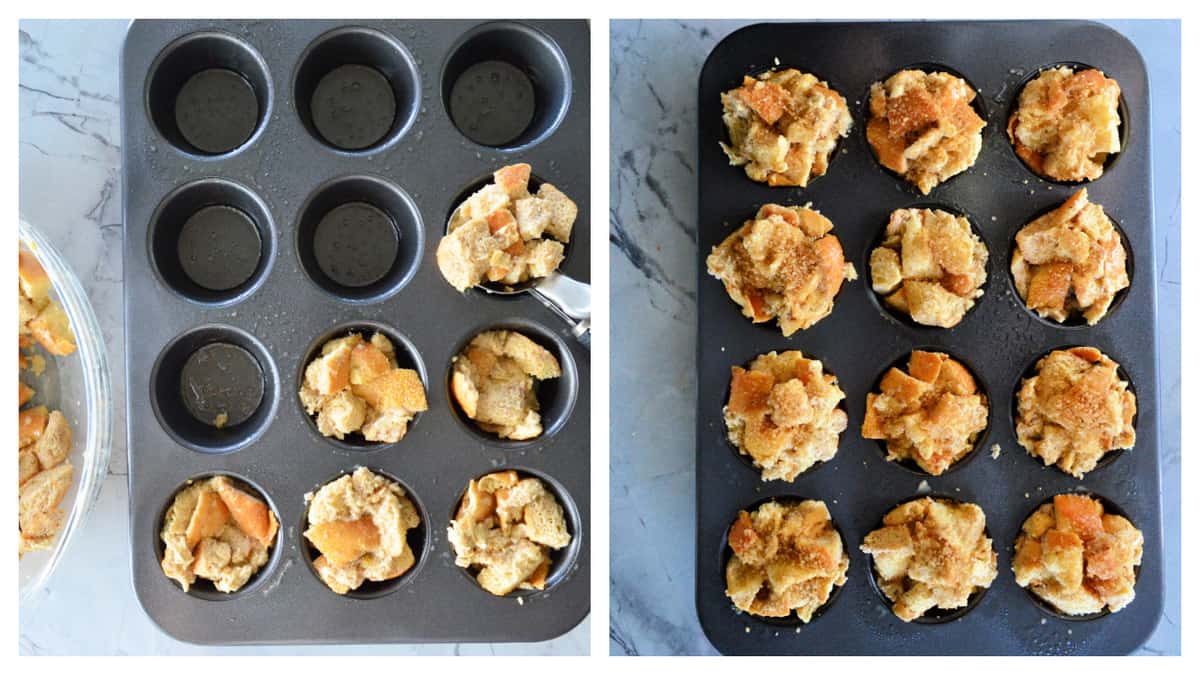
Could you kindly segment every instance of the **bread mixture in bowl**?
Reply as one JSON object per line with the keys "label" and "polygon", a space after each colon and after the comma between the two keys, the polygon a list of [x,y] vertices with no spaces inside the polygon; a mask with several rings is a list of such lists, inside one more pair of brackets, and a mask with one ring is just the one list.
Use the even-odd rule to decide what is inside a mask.
{"label": "bread mixture in bowl", "polygon": [[853,264],[845,260],[841,243],[831,232],[834,224],[813,208],[768,204],[761,207],[755,216],[713,249],[707,260],[707,271],[723,283],[730,298],[742,308],[742,313],[756,323],[776,320],[784,336],[809,328],[832,311],[835,298],[844,281],[858,278]]}
{"label": "bread mixture in bowl", "polygon": [[781,618],[795,614],[801,622],[808,623],[819,609],[828,602],[834,590],[846,583],[849,558],[824,502],[813,500],[782,502],[771,500],[751,512],[741,511],[729,530],[728,541],[732,554],[726,567],[726,594],[738,609],[757,616]]}
{"label": "bread mixture in bowl", "polygon": [[1074,182],[1099,179],[1109,156],[1121,151],[1119,101],[1121,91],[1117,82],[1098,70],[1089,68],[1076,70],[1063,66],[1044,70],[1024,87],[1019,96],[1017,108],[1010,117],[1007,128],[1009,138],[1017,154],[1028,167],[1037,174],[1054,180]]}
{"label": "bread mixture in bowl", "polygon": [[1094,347],[1076,347],[1054,351],[1038,360],[1033,376],[1023,380],[1017,396],[1017,437],[1023,448],[1046,465],[1055,464],[1065,473],[1081,479],[1110,451],[1133,448],[1136,438],[1134,420],[1137,410],[1136,397],[1118,371],[1120,365]]}
{"label": "bread mixture in bowl", "polygon": [[563,509],[553,494],[540,479],[509,470],[489,474],[470,482],[459,504],[458,510],[448,529],[448,538],[456,556],[454,564],[477,573],[475,577],[480,586],[493,595],[504,596],[516,590],[544,590],[552,564],[552,552],[566,548],[571,541]]}
{"label": "bread mixture in bowl", "polygon": [[166,513],[160,535],[164,545],[161,567],[166,576],[177,581],[186,592],[199,579],[207,579],[218,591],[229,593],[239,590],[268,562],[270,549],[275,545],[279,526],[278,520],[265,501],[237,485],[228,476],[217,476],[192,483],[177,493]]}
{"label": "bread mixture in bowl", "polygon": [[1075,616],[1118,611],[1129,604],[1135,597],[1134,587],[1143,552],[1143,535],[1129,520],[1120,515],[1106,512],[1103,502],[1084,494],[1060,494],[1039,508],[1025,520],[1015,543],[1013,570],[1017,583],[1062,613]]}
{"label": "bread mixture in bowl", "polygon": [[1042,317],[1062,323],[1074,316],[1080,316],[1091,326],[1105,316],[1118,293],[1130,285],[1126,264],[1126,252],[1120,234],[1100,205],[1089,202],[1086,189],[1081,189],[1056,208],[1025,225],[1016,235],[1016,244],[1010,267],[1016,289],[1026,306]]}
{"label": "bread mixture in bowl", "polygon": [[865,438],[886,442],[888,460],[911,461],[931,475],[940,475],[970,452],[988,423],[988,399],[978,388],[974,378],[964,365],[944,353],[916,350],[911,353],[907,373],[897,367],[891,367],[881,380],[879,393],[868,393],[862,433]]}
{"label": "bread mixture in bowl", "polygon": [[358,467],[352,474],[343,476],[323,486],[315,493],[305,494],[308,505],[307,526],[303,536],[321,554],[313,560],[313,567],[323,582],[335,593],[342,594],[357,589],[366,581],[380,582],[398,578],[414,566],[416,558],[408,539],[408,532],[421,524],[420,514],[402,487],[395,482],[364,467]]}
{"label": "bread mixture in bowl", "polygon": [[983,293],[982,287],[986,280],[987,248],[965,217],[937,209],[906,208],[892,211],[882,243],[872,251],[870,258],[871,281],[874,292],[882,296],[886,305],[924,325],[949,328],[958,324]]}
{"label": "bread mixture in bowl", "polygon": [[542,183],[535,194],[529,191],[531,168],[529,164],[515,164],[498,169],[493,175],[494,181],[473,194],[454,211],[436,253],[438,267],[446,281],[460,292],[485,282],[513,285],[535,278],[544,277],[557,269],[564,257],[564,246],[569,240],[578,211],[576,204],[550,183]]}
{"label": "bread mixture in bowl", "polygon": [[986,124],[971,105],[977,94],[965,80],[945,72],[926,72],[919,70],[903,70],[871,86],[869,105],[871,115],[867,128],[867,139],[881,165],[902,176],[927,195],[935,186],[973,166],[982,145],[982,131]]}
{"label": "bread mixture in bowl", "polygon": [[300,399],[309,415],[315,415],[318,429],[322,435],[343,440],[348,434],[357,433],[370,442],[396,442],[403,438],[413,417],[428,408],[423,384],[417,371],[399,367],[393,345],[386,336],[376,331],[367,341],[359,332],[331,340],[322,345],[321,354],[307,365],[299,393]]}
{"label": "bread mixture in bowl", "polygon": [[729,135],[729,143],[720,143],[732,166],[743,166],[748,178],[774,186],[807,186],[810,179],[823,175],[839,139],[848,135],[851,125],[851,118],[845,99],[825,82],[813,75],[791,68],[779,71],[767,71],[755,77],[745,77],[740,87],[722,93],[723,121]]}
{"label": "bread mixture in bowl", "polygon": [[[29,551],[49,549],[63,527],[66,515],[60,505],[72,485],[73,467],[68,458],[72,445],[72,433],[66,417],[59,410],[49,410],[44,404],[25,408],[37,394],[34,388],[19,380],[18,446],[18,519],[19,523],[18,546],[19,558]],[[19,248],[19,284],[18,299],[19,321],[19,368],[40,377],[46,366],[45,357],[33,351],[35,344],[54,356],[68,356],[76,350],[75,338],[65,311],[50,295],[51,283],[45,271],[31,252]]]}
{"label": "bread mixture in bowl", "polygon": [[931,610],[954,610],[968,606],[972,595],[989,587],[997,575],[997,558],[991,539],[987,537],[985,513],[978,505],[925,496],[897,506],[884,516],[883,526],[866,535],[860,550],[871,555],[878,587],[892,603],[893,614],[905,622],[916,620]]}
{"label": "bread mixture in bowl", "polygon": [[559,362],[551,352],[519,332],[507,330],[493,330],[481,333],[473,338],[464,351],[452,358],[451,391],[460,409],[484,431],[509,440],[527,440],[541,436],[543,429],[535,386],[536,382],[560,377],[562,373]]}
{"label": "bread mixture in bowl", "polygon": [[773,351],[755,358],[748,370],[735,366],[732,371],[729,400],[723,411],[729,440],[741,454],[749,456],[755,466],[761,470],[762,479],[791,481],[817,463],[832,459],[837,452],[839,436],[847,427],[847,414],[838,406],[845,396],[833,374],[825,373],[820,360],[805,358],[801,351],[794,350],[778,353]]}

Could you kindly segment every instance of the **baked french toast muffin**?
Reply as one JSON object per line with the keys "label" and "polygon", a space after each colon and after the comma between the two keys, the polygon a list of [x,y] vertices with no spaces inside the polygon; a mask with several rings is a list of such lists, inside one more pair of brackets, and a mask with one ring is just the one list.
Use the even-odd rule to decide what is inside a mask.
{"label": "baked french toast muffin", "polygon": [[832,311],[835,298],[844,281],[858,278],[854,265],[845,259],[840,240],[832,233],[833,223],[813,208],[767,204],[760,208],[756,215],[714,248],[707,259],[707,272],[722,282],[731,299],[742,308],[742,313],[756,323],[776,320],[784,336],[809,328]]}
{"label": "baked french toast muffin", "polygon": [[846,582],[849,558],[827,508],[823,501],[782,502],[771,500],[751,512],[741,511],[729,530],[728,541],[732,554],[726,566],[726,594],[738,609],[757,616],[783,618],[794,614],[804,623],[810,622],[818,610],[828,602],[834,590]]}
{"label": "baked french toast muffin", "polygon": [[1010,267],[1015,287],[1027,307],[1042,317],[1062,323],[1074,316],[1080,316],[1090,325],[1094,325],[1107,314],[1117,295],[1130,285],[1125,248],[1119,233],[1100,205],[1088,201],[1088,194],[1085,188],[1079,190],[1058,207],[1027,224],[1018,232]]}
{"label": "baked french toast muffin", "polygon": [[965,217],[937,209],[906,208],[892,211],[883,240],[870,254],[871,287],[888,307],[908,316],[918,324],[946,328],[955,327],[983,294],[982,287],[987,278],[986,266],[988,258],[987,246],[972,230],[969,222]]}
{"label": "baked french toast muffin", "polygon": [[1099,70],[1089,68],[1077,70],[1064,66],[1044,70],[1024,87],[1018,98],[1018,106],[1008,120],[1007,133],[1016,153],[1029,168],[1038,175],[1055,180],[1074,182],[1100,179],[1109,156],[1121,151],[1119,101],[1121,92],[1119,84]]}
{"label": "baked french toast muffin", "polygon": [[1111,451],[1135,447],[1136,435],[1133,422],[1137,411],[1136,397],[1118,371],[1120,365],[1094,347],[1076,347],[1068,349],[1055,350],[1038,361],[1034,375],[1023,380],[1017,395],[1017,439],[1032,456],[1079,479],[1095,468],[1101,459]]}
{"label": "baked french toast muffin", "polygon": [[722,93],[723,121],[729,136],[729,143],[722,142],[721,146],[733,166],[742,166],[750,179],[773,186],[807,186],[810,180],[825,174],[838,140],[847,136],[851,126],[851,117],[844,97],[814,75],[790,68],[764,72],[755,77],[745,77],[740,87]]}
{"label": "baked french toast muffin", "polygon": [[939,184],[972,167],[982,146],[982,131],[986,124],[971,105],[977,94],[966,81],[949,73],[902,69],[885,80],[872,84],[869,101],[870,117],[867,128],[867,139],[881,165],[902,176],[923,194],[927,194]]}
{"label": "baked french toast muffin", "polygon": [[831,460],[837,452],[840,435],[848,426],[847,414],[838,406],[845,397],[834,375],[825,372],[820,360],[806,358],[798,349],[780,353],[772,352],[756,357],[747,370],[736,366],[732,370],[729,400],[723,411],[728,438],[741,454],[747,455],[761,472],[762,479],[791,481],[818,463]]}
{"label": "baked french toast muffin", "polygon": [[914,350],[909,359],[907,372],[895,367],[890,368],[881,380],[878,393],[869,393],[862,428],[862,437],[886,442],[888,461],[911,461],[931,475],[940,475],[973,450],[979,435],[986,429],[988,421],[988,401],[965,366],[944,353]]}
{"label": "baked french toast muffin", "polygon": [[974,504],[927,497],[900,504],[883,517],[883,526],[867,534],[860,549],[872,556],[875,577],[879,588],[892,603],[893,613],[904,622],[912,622],[934,609],[953,610],[967,606],[973,594],[989,587],[997,575],[997,555],[986,533],[986,518],[981,508]]}
{"label": "baked french toast muffin", "polygon": [[1143,559],[1143,534],[1124,516],[1107,512],[1102,502],[1085,494],[1059,494],[1050,503],[1044,504],[1025,520],[1016,541],[1012,566],[1017,584],[1027,589],[1062,613],[1076,616],[1119,611],[1133,601],[1138,567]]}

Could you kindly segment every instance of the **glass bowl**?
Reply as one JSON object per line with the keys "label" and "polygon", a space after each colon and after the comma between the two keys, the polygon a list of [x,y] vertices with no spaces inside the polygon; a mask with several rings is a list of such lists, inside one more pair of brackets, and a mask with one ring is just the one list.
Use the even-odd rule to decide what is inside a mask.
{"label": "glass bowl", "polygon": [[68,420],[72,433],[72,447],[68,458],[74,468],[71,488],[61,504],[66,516],[62,531],[51,548],[27,553],[19,560],[20,600],[22,608],[32,606],[96,503],[106,473],[111,449],[112,407],[109,370],[103,337],[94,312],[84,289],[76,276],[49,240],[22,216],[19,221],[20,246],[33,253],[45,270],[53,286],[52,297],[59,302],[68,316],[77,342],[77,352],[65,357],[56,357],[39,348],[34,351],[46,358],[46,368],[40,376],[21,370],[20,378],[36,390],[32,403],[60,410]]}

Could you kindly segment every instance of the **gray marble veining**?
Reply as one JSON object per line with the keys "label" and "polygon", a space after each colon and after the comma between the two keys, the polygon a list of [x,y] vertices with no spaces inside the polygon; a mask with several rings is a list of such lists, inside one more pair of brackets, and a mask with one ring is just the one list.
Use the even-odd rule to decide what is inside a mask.
{"label": "gray marble veining", "polygon": [[[695,527],[694,491],[696,222],[696,89],[700,68],[710,49],[744,21],[615,21],[611,23],[610,168],[611,340],[611,538],[610,654],[714,654],[700,628],[694,607]],[[1179,614],[1180,384],[1179,145],[1180,34],[1178,21],[1117,21],[1109,23],[1132,39],[1145,56],[1151,77],[1159,279],[1162,462],[1167,596],[1163,619],[1142,654],[1178,654],[1180,650]]]}
{"label": "gray marble veining", "polygon": [[125,409],[122,238],[119,57],[128,21],[21,21],[19,37],[19,135],[20,211],[54,241],[85,285],[105,337],[112,378],[115,423],[109,472],[95,509],[33,610],[21,615],[19,646],[21,654],[254,654],[369,655],[510,654],[547,655],[585,654],[589,651],[590,618],[558,639],[532,644],[403,645],[215,648],[180,643],[161,632],[147,617],[136,601],[130,579]]}

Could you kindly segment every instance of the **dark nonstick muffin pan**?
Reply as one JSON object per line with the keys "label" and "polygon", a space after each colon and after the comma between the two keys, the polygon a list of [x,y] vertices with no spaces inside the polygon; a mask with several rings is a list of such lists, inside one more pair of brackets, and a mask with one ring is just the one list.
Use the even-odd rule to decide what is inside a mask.
{"label": "dark nonstick muffin pan", "polygon": [[[128,34],[122,59],[129,474],[132,574],[136,595],[151,619],[174,638],[207,644],[540,641],[565,633],[589,613],[589,351],[563,319],[532,296],[502,297],[475,290],[460,295],[440,276],[434,254],[456,200],[503,165],[524,162],[575,200],[580,209],[563,275],[589,281],[589,28],[585,21],[135,21]],[[573,542],[557,554],[546,590],[493,597],[456,566],[445,530],[470,479],[508,468],[543,478],[563,506]],[[337,596],[316,577],[307,540],[305,494],[361,465],[400,483],[421,512],[422,526],[408,533],[417,561],[402,577]],[[224,595],[202,580],[187,594],[160,571],[162,515],[176,491],[189,480],[227,474],[263,495],[281,522],[270,560],[240,591]],[[355,331],[388,335],[401,365],[420,373],[429,402],[397,443],[368,443],[354,433],[342,441],[322,437],[297,398],[304,367],[326,340]],[[508,442],[482,433],[456,410],[448,391],[451,358],[478,332],[501,327],[519,330],[556,354],[564,375],[538,390],[546,432],[534,441]],[[486,134],[465,112],[487,110]],[[487,84],[470,88],[457,82],[477,75]]]}
{"label": "dark nonstick muffin pan", "polygon": [[[1074,21],[758,24],[736,31],[713,48],[699,79],[699,211],[697,491],[697,612],[705,633],[717,650],[736,654],[1125,654],[1147,640],[1159,620],[1163,601],[1161,515],[1159,485],[1155,273],[1147,73],[1137,50],[1121,35],[1098,24]],[[1122,229],[1128,244],[1131,285],[1124,298],[1094,327],[1053,324],[1028,312],[1013,289],[1008,269],[1012,239],[1019,228],[1079,188],[1040,179],[1014,155],[1005,132],[1007,117],[1023,83],[1038,69],[1066,62],[1096,66],[1121,84],[1123,149],[1098,180],[1086,184],[1089,194]],[[870,561],[857,547],[888,509],[929,492],[981,505],[998,555],[999,575],[975,606],[950,622],[905,624],[893,615],[872,588]],[[1037,505],[1055,494],[1085,488],[1121,508],[1146,537],[1135,600],[1119,612],[1087,621],[1068,621],[1044,611],[1012,578],[1012,546],[1022,522]],[[709,251],[768,202],[813,206],[829,218],[860,278],[843,286],[830,317],[785,339],[774,323],[752,324],[705,268]],[[770,496],[798,495],[825,501],[852,556],[848,581],[836,599],[808,625],[783,627],[736,611],[724,593],[725,535],[737,512]],[[821,360],[846,393],[849,424],[833,460],[790,483],[762,480],[728,443],[722,413],[729,392],[730,369],[768,351],[790,349]],[[1118,362],[1138,395],[1137,443],[1079,481],[1033,458],[1016,442],[1012,401],[1025,370],[1049,350],[1076,345],[1094,345]],[[726,138],[719,94],[777,63],[818,74],[845,97],[855,122],[826,171],[806,188],[773,188],[748,180],[741,167],[730,166],[718,143]],[[941,349],[965,363],[989,397],[989,425],[977,451],[940,477],[922,475],[887,461],[877,442],[860,436],[866,399],[886,367],[917,349]],[[866,261],[893,209],[935,205],[966,214],[990,250],[985,293],[956,328],[922,327],[889,314],[872,292]],[[866,101],[871,84],[913,64],[959,73],[977,88],[984,118],[983,147],[974,167],[923,194],[878,164],[864,136]]]}

